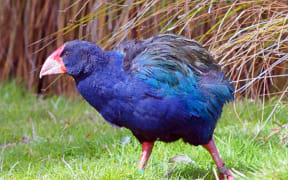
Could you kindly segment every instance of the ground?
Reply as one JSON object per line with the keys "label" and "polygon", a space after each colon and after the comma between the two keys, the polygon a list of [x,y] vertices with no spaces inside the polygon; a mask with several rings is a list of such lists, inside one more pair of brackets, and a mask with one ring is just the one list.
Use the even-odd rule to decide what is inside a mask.
{"label": "ground", "polygon": [[[55,96],[48,98],[38,97],[20,87],[14,82],[0,85],[0,179],[168,179],[215,179],[214,173],[216,166],[208,153],[201,146],[193,147],[180,141],[168,144],[159,142],[155,144],[151,158],[144,173],[139,175],[137,164],[141,151],[141,146],[128,129],[112,127],[104,121],[98,113],[79,97],[73,99],[61,96]],[[214,137],[221,155],[227,166],[231,168],[236,179],[288,179],[288,150],[287,139],[280,139],[288,133],[285,128],[269,138],[266,137],[275,129],[279,128],[278,124],[287,124],[288,110],[288,103],[281,102],[275,112],[267,122],[266,120],[275,105],[276,100],[270,100],[263,106],[250,100],[237,101],[235,105],[239,118],[237,118],[233,104],[229,104],[225,107],[224,112],[217,126]],[[169,164],[169,159],[178,155],[186,155],[185,159]]]}

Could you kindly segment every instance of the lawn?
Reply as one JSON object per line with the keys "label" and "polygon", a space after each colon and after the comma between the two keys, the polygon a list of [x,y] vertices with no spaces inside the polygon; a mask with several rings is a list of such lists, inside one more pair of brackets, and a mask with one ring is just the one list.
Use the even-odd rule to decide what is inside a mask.
{"label": "lawn", "polygon": [[[102,119],[100,115],[81,98],[69,98],[61,96],[55,96],[48,98],[38,97],[13,83],[0,84],[0,179],[168,179],[215,179],[214,173],[216,166],[208,153],[201,146],[193,147],[180,141],[168,144],[160,142],[156,143],[144,174],[139,174],[137,166],[141,151],[141,147],[128,129],[112,127]],[[214,137],[222,157],[237,179],[288,179],[288,150],[287,139],[281,139],[287,132],[287,128],[267,139],[266,137],[275,129],[280,127],[276,124],[287,124],[288,108],[288,103],[280,103],[274,114],[267,122],[265,121],[274,107],[275,100],[270,100],[263,106],[250,100],[242,100],[235,104],[239,117],[237,118],[232,104],[227,105],[216,129]],[[173,163],[169,163],[169,159],[177,155],[185,155],[189,158]]]}

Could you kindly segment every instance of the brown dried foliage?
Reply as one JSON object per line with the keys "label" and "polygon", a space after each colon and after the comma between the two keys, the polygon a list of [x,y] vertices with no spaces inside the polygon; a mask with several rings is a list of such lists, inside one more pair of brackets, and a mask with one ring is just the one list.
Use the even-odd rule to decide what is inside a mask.
{"label": "brown dried foliage", "polygon": [[235,83],[238,93],[250,98],[264,100],[272,95],[280,95],[281,99],[285,97],[288,89],[288,65],[287,61],[288,51],[288,21],[288,0],[242,0],[238,1],[220,0],[197,0],[193,1],[183,0],[139,0],[68,0],[58,1],[54,0],[48,1],[26,0],[21,1],[11,0],[0,0],[2,7],[0,13],[0,79],[4,80],[14,77],[26,83],[27,87],[39,93],[48,87],[49,92],[70,93],[75,91],[74,82],[68,77],[61,78],[55,83],[50,84],[55,77],[45,77],[43,81],[38,78],[40,68],[44,60],[53,50],[64,42],[75,39],[84,39],[94,42],[104,49],[109,49],[123,40],[147,38],[159,33],[171,33],[180,34],[199,41],[210,51],[228,73]]}

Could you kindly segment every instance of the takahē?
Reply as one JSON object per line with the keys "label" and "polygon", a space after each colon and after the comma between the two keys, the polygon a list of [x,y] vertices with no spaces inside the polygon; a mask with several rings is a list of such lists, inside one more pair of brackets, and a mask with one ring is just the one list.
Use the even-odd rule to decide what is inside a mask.
{"label": "takah\u0113", "polygon": [[167,142],[175,141],[181,138],[186,142],[192,145],[201,145],[210,152],[221,174],[221,178],[233,179],[230,172],[222,161],[217,150],[212,137],[217,121],[221,114],[223,106],[226,102],[233,100],[234,88],[229,79],[225,78],[218,65],[206,49],[197,42],[180,36],[169,34],[163,34],[144,40],[123,42],[112,51],[104,51],[91,42],[75,40],[67,42],[51,54],[44,63],[40,73],[40,78],[45,75],[66,73],[75,79],[80,94],[111,124],[130,129],[142,145],[142,153],[139,164],[139,169],[143,170],[152,151],[155,140]]}

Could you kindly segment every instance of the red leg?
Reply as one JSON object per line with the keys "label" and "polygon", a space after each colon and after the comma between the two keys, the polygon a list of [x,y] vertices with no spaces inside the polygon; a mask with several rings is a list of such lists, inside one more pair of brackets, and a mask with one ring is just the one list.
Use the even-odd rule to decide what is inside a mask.
{"label": "red leg", "polygon": [[138,168],[141,170],[144,170],[145,167],[149,158],[150,154],[151,154],[154,143],[155,142],[143,142],[142,145],[142,152],[141,157],[140,159]]}
{"label": "red leg", "polygon": [[234,179],[231,174],[229,169],[227,169],[220,156],[213,140],[212,138],[208,143],[209,144],[201,145],[207,150],[208,150],[217,166],[219,171],[220,171],[220,180],[225,180],[226,177],[227,179],[228,180],[234,180]]}

